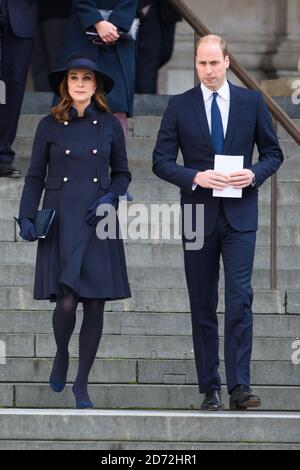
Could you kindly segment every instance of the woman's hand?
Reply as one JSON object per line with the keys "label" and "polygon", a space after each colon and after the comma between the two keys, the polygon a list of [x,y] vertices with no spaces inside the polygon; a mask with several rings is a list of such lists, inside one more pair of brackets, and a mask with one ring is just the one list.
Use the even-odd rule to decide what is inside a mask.
{"label": "woman's hand", "polygon": [[101,21],[95,24],[96,29],[103,42],[108,44],[116,42],[119,38],[118,30],[117,29],[113,24],[108,21]]}
{"label": "woman's hand", "polygon": [[36,232],[35,227],[31,219],[27,218],[21,218],[20,221],[20,236],[25,240],[31,242],[33,242],[37,240],[37,236]]}
{"label": "woman's hand", "polygon": [[[100,198],[94,202],[92,206],[91,205],[87,212],[86,221],[89,225],[93,226],[97,225],[103,216],[97,216],[96,214],[98,206],[105,204],[113,207],[115,211],[118,209],[119,200],[119,196],[112,192],[108,192]],[[105,217],[107,214],[107,210],[104,215]]]}

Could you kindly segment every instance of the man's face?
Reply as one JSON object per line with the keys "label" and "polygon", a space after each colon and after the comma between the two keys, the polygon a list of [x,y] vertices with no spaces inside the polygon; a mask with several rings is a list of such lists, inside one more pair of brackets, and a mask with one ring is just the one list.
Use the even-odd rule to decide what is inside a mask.
{"label": "man's face", "polygon": [[204,42],[199,45],[196,58],[196,66],[199,78],[200,81],[208,88],[213,91],[217,91],[224,83],[226,78],[226,73],[229,66],[229,56],[224,57],[222,50],[220,46],[217,42],[213,41],[208,42]]}

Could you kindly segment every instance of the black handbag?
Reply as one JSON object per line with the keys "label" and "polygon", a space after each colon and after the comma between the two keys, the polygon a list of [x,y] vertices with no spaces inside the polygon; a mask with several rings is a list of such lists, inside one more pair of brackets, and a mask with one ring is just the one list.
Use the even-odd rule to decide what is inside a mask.
{"label": "black handbag", "polygon": [[[41,209],[43,210],[38,210],[35,218],[33,222],[34,224],[38,239],[39,238],[45,238],[48,232],[52,222],[55,214],[55,210],[53,209]],[[20,227],[20,219],[19,219],[15,217],[14,218]]]}
{"label": "black handbag", "polygon": [[[119,30],[118,33],[121,39],[125,39],[129,40],[136,41],[139,29],[140,22],[139,18],[135,18],[128,32],[124,32]],[[94,26],[90,27],[92,28],[87,29],[85,33],[88,40],[90,40],[93,44],[103,46],[108,46],[113,45],[116,43],[108,44],[103,41],[102,40]],[[105,21],[109,21],[109,17],[113,12],[113,10],[99,10],[100,13]]]}

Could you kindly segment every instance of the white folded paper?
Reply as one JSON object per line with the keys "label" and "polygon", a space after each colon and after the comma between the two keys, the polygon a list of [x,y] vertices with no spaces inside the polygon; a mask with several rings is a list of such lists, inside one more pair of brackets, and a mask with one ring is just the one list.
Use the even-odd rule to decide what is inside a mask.
{"label": "white folded paper", "polygon": [[[243,169],[244,161],[244,156],[215,155],[214,170],[219,171],[227,175],[238,171]],[[217,189],[213,189],[213,197],[239,198],[242,198],[242,189],[236,188],[232,186],[228,186],[228,187],[221,190]]]}

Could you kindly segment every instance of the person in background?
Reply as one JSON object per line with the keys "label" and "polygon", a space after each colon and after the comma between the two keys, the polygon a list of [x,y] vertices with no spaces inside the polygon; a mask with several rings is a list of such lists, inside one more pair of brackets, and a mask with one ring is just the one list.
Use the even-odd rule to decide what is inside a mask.
{"label": "person in background", "polygon": [[64,39],[71,8],[71,0],[54,0],[48,1],[42,0],[38,0],[38,29],[35,41],[33,53],[32,63],[31,67],[35,91],[42,92],[52,91],[48,79],[48,73],[55,69],[60,60],[64,43]]}
{"label": "person in background", "polygon": [[138,37],[137,48],[136,75],[136,84],[135,91],[139,94],[157,94],[159,70],[170,60],[173,52],[176,24],[181,18],[175,10],[169,3],[168,0],[140,0],[138,13],[141,19],[141,23]]}
{"label": "person in background", "polygon": [[[100,66],[103,71],[112,77],[115,82],[115,87],[108,96],[108,102],[111,110],[121,122],[125,137],[127,137],[128,129],[127,118],[133,115],[134,86],[135,74],[135,41],[120,38],[118,32],[120,30],[125,32],[129,30],[135,18],[138,4],[138,0],[72,0],[72,9],[65,42],[64,56],[68,56],[75,52],[83,53],[90,57]],[[94,26],[105,44],[104,46],[92,44],[86,37],[86,30]],[[108,21],[105,21],[99,11],[100,9],[113,11]]]}
{"label": "person in background", "polygon": [[33,47],[33,39],[35,34],[37,21],[37,4],[36,0],[0,0],[0,80],[4,82],[6,91],[5,104],[0,104],[0,177],[4,177],[17,178],[21,177],[21,172],[13,167],[13,162],[15,157],[15,153],[12,148],[16,135],[17,129],[26,83],[27,76]]}

